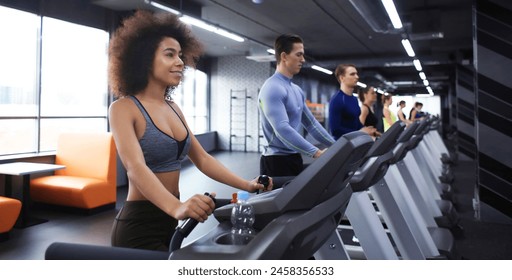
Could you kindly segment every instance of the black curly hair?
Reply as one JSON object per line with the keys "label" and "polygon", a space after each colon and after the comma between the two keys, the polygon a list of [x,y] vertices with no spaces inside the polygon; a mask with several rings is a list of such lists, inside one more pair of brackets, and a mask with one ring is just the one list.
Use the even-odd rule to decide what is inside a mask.
{"label": "black curly hair", "polygon": [[187,25],[181,22],[177,16],[167,13],[153,13],[149,11],[139,10],[123,21],[122,26],[116,30],[110,41],[109,48],[109,65],[108,70],[110,90],[117,96],[135,95],[146,87],[148,83],[148,77],[153,65],[153,61],[156,50],[161,41],[167,37],[171,37],[177,40],[182,48],[184,65],[194,67],[202,54],[203,50],[203,46],[193,35]]}

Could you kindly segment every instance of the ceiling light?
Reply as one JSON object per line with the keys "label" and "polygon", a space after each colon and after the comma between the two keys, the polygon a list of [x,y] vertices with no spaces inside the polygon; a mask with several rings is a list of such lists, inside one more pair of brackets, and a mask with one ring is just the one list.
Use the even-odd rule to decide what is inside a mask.
{"label": "ceiling light", "polygon": [[184,22],[195,26],[206,30],[220,35],[231,39],[236,41],[241,42],[245,41],[245,39],[235,34],[222,29],[198,19],[189,16],[183,15],[185,16],[180,17],[180,20]]}
{"label": "ceiling light", "polygon": [[415,53],[409,40],[407,39],[403,39],[401,42],[403,46],[407,53],[410,57],[414,57],[415,55]]}
{"label": "ceiling light", "polygon": [[333,72],[329,70],[322,67],[316,65],[312,65],[311,68],[324,73],[330,75],[332,75]]}
{"label": "ceiling light", "polygon": [[426,87],[426,88],[430,95],[434,95],[434,93],[431,87],[429,86]]}
{"label": "ceiling light", "polygon": [[419,75],[422,80],[425,80],[426,78],[426,76],[424,72],[419,72]]}
{"label": "ceiling light", "polygon": [[227,31],[223,29],[217,28],[214,32],[220,35],[238,42],[243,42],[246,40],[240,36],[237,35]]}
{"label": "ceiling light", "polygon": [[431,32],[429,33],[414,33],[408,34],[409,39],[413,41],[423,40],[427,40],[440,39],[444,38],[444,33],[442,32]]}
{"label": "ceiling light", "polygon": [[266,50],[267,52],[271,54],[275,54],[275,50],[270,48]]}
{"label": "ceiling light", "polygon": [[410,66],[410,63],[409,62],[401,61],[396,61],[394,62],[386,62],[384,63],[384,67],[399,67]]}
{"label": "ceiling light", "polygon": [[413,85],[417,83],[414,81],[393,81],[392,84],[395,85]]}
{"label": "ceiling light", "polygon": [[397,11],[394,3],[393,0],[381,0],[381,1],[385,8],[388,15],[389,16],[394,28],[397,29],[401,29],[403,26]]}
{"label": "ceiling light", "polygon": [[246,40],[240,36],[210,24],[203,21],[186,15],[182,15],[179,11],[171,8],[167,6],[154,1],[148,0],[144,0],[144,2],[159,9],[166,11],[179,16],[181,15],[180,20],[184,22],[206,30],[217,34],[236,41],[239,42],[243,42]]}
{"label": "ceiling light", "polygon": [[417,71],[422,71],[422,67],[420,61],[418,59],[414,59],[413,62],[414,65]]}
{"label": "ceiling light", "polygon": [[216,28],[215,26],[205,23],[205,22],[195,18],[188,16],[183,16],[179,19],[184,22],[195,26],[206,30],[212,32],[214,32]]}
{"label": "ceiling light", "polygon": [[429,81],[425,79],[424,81],[423,79],[423,83],[425,86],[429,86]]}
{"label": "ceiling light", "polygon": [[171,13],[176,15],[180,15],[181,13],[178,11],[167,6],[154,1],[146,0],[145,0],[145,4],[146,3],[157,8]]}
{"label": "ceiling light", "polygon": [[384,91],[380,89],[375,90],[378,92],[376,93],[383,94],[384,94]]}
{"label": "ceiling light", "polygon": [[357,86],[364,88],[368,87],[367,86],[367,85],[361,82],[357,82]]}

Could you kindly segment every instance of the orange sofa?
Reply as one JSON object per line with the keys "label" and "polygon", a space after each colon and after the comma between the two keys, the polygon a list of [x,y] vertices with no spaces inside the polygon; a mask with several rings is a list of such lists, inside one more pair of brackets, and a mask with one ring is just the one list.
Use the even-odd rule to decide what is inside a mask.
{"label": "orange sofa", "polygon": [[19,216],[21,209],[22,204],[19,200],[11,198],[0,196],[0,240],[4,240],[8,238],[8,234],[15,224]]}
{"label": "orange sofa", "polygon": [[31,196],[33,201],[50,204],[91,210],[100,207],[111,208],[115,207],[116,197],[116,167],[117,161],[115,144],[111,133],[64,133],[59,136],[55,164],[64,165],[64,169],[58,170],[52,175],[32,179],[30,184]]}

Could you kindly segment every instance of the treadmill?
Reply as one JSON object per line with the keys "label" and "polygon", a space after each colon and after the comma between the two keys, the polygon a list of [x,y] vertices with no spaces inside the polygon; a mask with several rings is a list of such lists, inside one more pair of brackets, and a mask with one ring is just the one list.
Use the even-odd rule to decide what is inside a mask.
{"label": "treadmill", "polygon": [[357,241],[360,245],[351,245],[351,240],[344,243],[351,259],[386,260],[395,260],[399,258],[391,239],[386,230],[370,198],[368,191],[383,178],[393,158],[393,151],[398,139],[405,127],[404,122],[398,121],[393,124],[382,136],[377,139],[365,158],[365,160],[350,180],[350,185],[353,191],[346,213],[350,226],[346,225],[339,225],[338,228],[345,241],[354,234],[357,236]]}
{"label": "treadmill", "polygon": [[[255,212],[255,222],[253,226],[257,234],[244,245],[231,244],[229,236],[231,228],[230,216],[233,204],[229,204],[216,209],[213,215],[220,222],[210,232],[181,248],[168,252],[161,252],[145,250],[93,245],[65,243],[53,243],[46,250],[45,259],[62,260],[77,259],[82,260],[91,259],[100,260],[113,259],[117,260],[134,259],[169,259],[173,260],[212,259],[311,259],[318,251],[334,249],[333,244],[327,242],[336,230],[350,199],[353,190],[347,184],[373,143],[373,139],[366,133],[357,131],[342,136],[319,158],[281,188],[253,196],[247,201],[253,205]],[[343,248],[338,247],[338,251],[343,252]]]}
{"label": "treadmill", "polygon": [[[385,176],[381,186],[372,190],[372,194],[387,225],[393,238],[396,242],[402,256],[407,259],[435,259],[456,258],[453,236],[448,229],[437,227],[434,220],[424,202],[417,197],[418,190],[416,184],[407,184],[404,180],[402,173],[403,169],[402,163],[408,152],[416,147],[421,138],[415,132],[424,130],[428,122],[415,122],[403,132],[394,149],[394,158]],[[432,190],[421,190],[427,192]]]}

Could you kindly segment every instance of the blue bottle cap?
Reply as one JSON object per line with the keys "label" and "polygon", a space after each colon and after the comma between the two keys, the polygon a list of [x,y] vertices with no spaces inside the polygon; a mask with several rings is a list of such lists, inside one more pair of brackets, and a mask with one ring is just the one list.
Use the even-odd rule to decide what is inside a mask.
{"label": "blue bottle cap", "polygon": [[243,200],[247,201],[249,198],[249,193],[246,191],[238,191],[237,196],[239,200]]}

